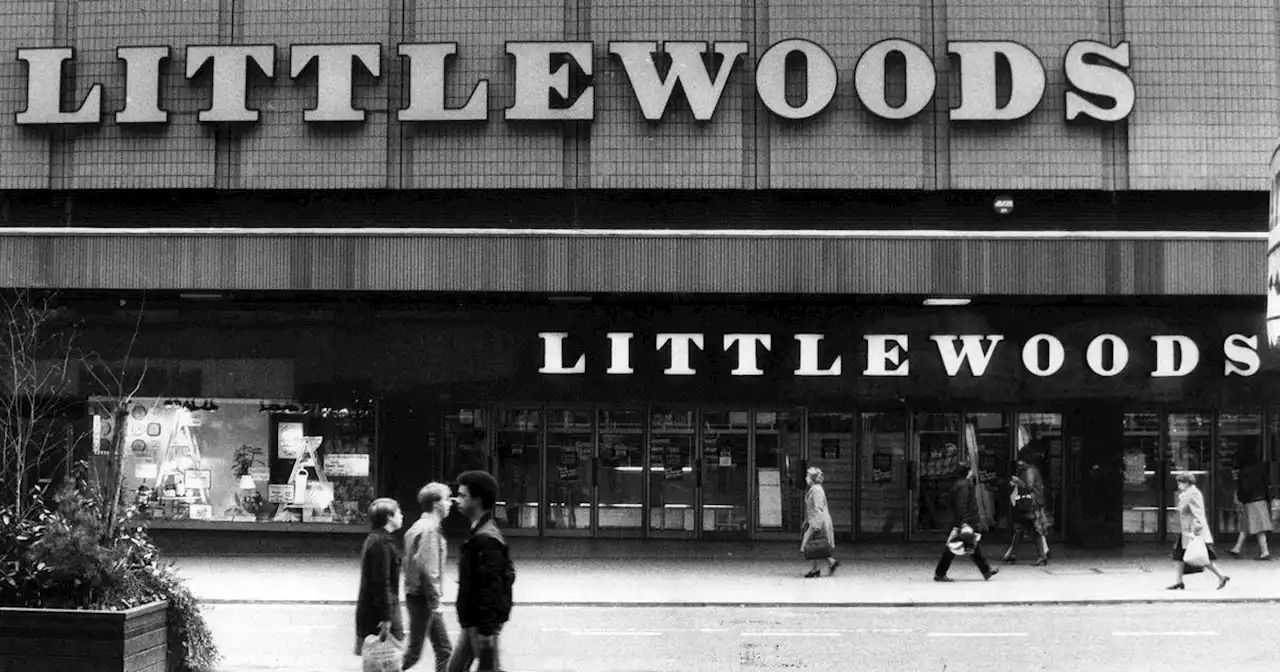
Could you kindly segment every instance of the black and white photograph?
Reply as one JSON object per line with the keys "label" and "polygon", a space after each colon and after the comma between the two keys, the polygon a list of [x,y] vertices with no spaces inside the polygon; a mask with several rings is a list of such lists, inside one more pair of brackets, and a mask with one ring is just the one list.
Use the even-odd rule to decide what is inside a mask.
{"label": "black and white photograph", "polygon": [[1280,564],[1271,558],[1280,522],[1280,2],[1259,0],[5,0],[0,18],[0,672],[754,672],[864,670],[918,672],[1274,670],[1280,659]]}

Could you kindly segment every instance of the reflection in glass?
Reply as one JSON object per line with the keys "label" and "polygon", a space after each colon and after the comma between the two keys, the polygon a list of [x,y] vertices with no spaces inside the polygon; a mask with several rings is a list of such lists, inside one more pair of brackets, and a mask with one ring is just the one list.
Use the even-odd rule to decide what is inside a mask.
{"label": "reflection in glass", "polygon": [[444,420],[443,452],[447,461],[445,472],[448,483],[455,483],[458,474],[468,470],[481,469],[486,470],[490,469],[485,452],[485,443],[487,436],[486,410],[475,408],[456,408],[445,413]]}
{"label": "reflection in glass", "polygon": [[599,430],[597,469],[599,506],[597,526],[602,529],[639,529],[642,525],[642,501],[644,477],[643,430],[644,412],[637,410],[600,409],[597,414]]}
{"label": "reflection in glass", "polygon": [[[755,429],[757,489],[757,529],[799,532],[803,516],[804,476],[801,458],[801,411],[787,412],[760,412],[756,413]],[[823,474],[827,477],[827,485],[831,484],[830,475]],[[832,497],[831,490],[827,488],[828,500]],[[811,466],[822,466],[811,462]]]}
{"label": "reflection in glass", "polygon": [[702,443],[701,448],[703,471],[702,531],[707,532],[744,531],[747,525],[748,487],[748,425],[750,418],[746,410],[702,413]]}
{"label": "reflection in glass", "polygon": [[[1219,534],[1237,534],[1240,530],[1239,511],[1236,506],[1237,498],[1236,492],[1239,470],[1262,462],[1262,414],[1258,412],[1243,412],[1237,413],[1221,412],[1218,418],[1218,442],[1215,453],[1215,465],[1212,488],[1217,515],[1212,518]],[[1207,493],[1210,488],[1206,483],[1204,487]]]}
{"label": "reflection in glass", "polygon": [[590,409],[552,409],[547,412],[547,462],[545,491],[547,498],[545,529],[590,529],[591,479],[594,473],[594,445],[592,421],[593,414]]}
{"label": "reflection in glass", "polygon": [[980,530],[1009,530],[1009,509],[1011,505],[1007,498],[1013,458],[1010,450],[1009,431],[1006,422],[1007,416],[1002,413],[970,413],[965,416],[965,435],[964,444],[970,463],[976,471],[977,483],[975,497],[978,503],[978,515],[981,521]]}
{"label": "reflection in glass", "polygon": [[494,448],[497,467],[496,475],[500,488],[496,517],[505,527],[513,529],[537,529],[539,498],[539,462],[542,451],[542,435],[538,409],[502,409],[497,412],[496,429],[494,435]]}
{"label": "reflection in glass", "polygon": [[[854,491],[854,415],[849,413],[825,412],[809,412],[808,417],[808,464],[823,469],[825,481],[824,485],[834,529],[838,533],[852,531]],[[804,475],[799,473],[797,486],[803,498]]]}
{"label": "reflection in glass", "polygon": [[694,512],[696,484],[692,470],[696,427],[694,412],[653,409],[651,417],[649,455],[650,483],[650,529],[656,530],[693,532],[695,523]]}
{"label": "reflection in glass", "polygon": [[1123,532],[1138,534],[1157,534],[1159,527],[1160,497],[1159,466],[1160,419],[1157,413],[1125,413],[1123,422],[1122,455],[1124,465]]}
{"label": "reflection in glass", "polygon": [[1197,484],[1205,496],[1206,516],[1212,516],[1214,504],[1211,484],[1207,481],[1212,459],[1212,413],[1172,414],[1168,415],[1168,472],[1165,477],[1167,530],[1171,534],[1179,530],[1179,518],[1176,507],[1177,488],[1173,478],[1177,472],[1189,472],[1197,476]]}
{"label": "reflection in glass", "polygon": [[962,434],[959,414],[920,412],[915,414],[914,440],[919,458],[918,476],[919,480],[916,527],[918,531],[942,532],[950,530],[954,522],[954,518],[949,495],[950,487],[957,477],[962,456]]}
{"label": "reflection in glass", "polygon": [[859,454],[861,499],[859,510],[859,537],[865,539],[904,534],[903,526],[907,518],[904,509],[908,501],[908,488],[906,476],[907,448],[907,412],[862,413],[862,437]]}

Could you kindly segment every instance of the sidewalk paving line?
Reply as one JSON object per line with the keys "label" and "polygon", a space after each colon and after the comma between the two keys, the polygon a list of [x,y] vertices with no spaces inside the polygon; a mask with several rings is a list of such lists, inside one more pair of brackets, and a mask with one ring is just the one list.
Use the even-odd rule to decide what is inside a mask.
{"label": "sidewalk paving line", "polygon": [[1025,637],[1029,634],[1024,632],[1016,633],[979,633],[975,632],[959,633],[939,633],[931,632],[926,634],[929,637],[971,637],[975,638],[988,637]]}
{"label": "sidewalk paving line", "polygon": [[[1027,600],[937,600],[861,602],[857,601],[837,602],[789,601],[759,602],[755,603],[706,601],[688,602],[569,601],[546,601],[516,602],[514,607],[565,608],[597,607],[602,608],[670,609],[675,608],[832,608],[904,608],[909,607],[930,608],[953,607],[1026,607],[1049,606],[1165,604],[1280,604],[1280,596],[1274,597],[1162,597],[1094,598]],[[356,600],[300,600],[278,599],[197,598],[198,603],[212,605],[339,606],[356,606]]]}
{"label": "sidewalk paving line", "polygon": [[1169,631],[1167,632],[1113,632],[1111,636],[1155,636],[1170,637],[1193,636],[1219,636],[1219,633],[1212,631]]}

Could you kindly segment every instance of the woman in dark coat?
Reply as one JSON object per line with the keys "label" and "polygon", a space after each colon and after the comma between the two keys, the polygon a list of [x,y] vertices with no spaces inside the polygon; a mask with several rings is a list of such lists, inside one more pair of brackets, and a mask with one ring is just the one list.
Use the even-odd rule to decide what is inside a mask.
{"label": "woman in dark coat", "polygon": [[1256,537],[1260,553],[1258,560],[1266,561],[1270,559],[1267,536],[1272,530],[1272,521],[1269,503],[1270,488],[1269,477],[1269,464],[1258,460],[1255,451],[1242,451],[1236,455],[1238,460],[1236,467],[1238,472],[1236,494],[1237,507],[1240,512],[1239,533],[1235,544],[1228,552],[1234,557],[1239,557],[1248,537],[1252,536]]}
{"label": "woman in dark coat", "polygon": [[361,578],[356,611],[356,655],[360,655],[365,637],[379,634],[384,623],[388,625],[390,634],[397,639],[404,640],[404,631],[399,602],[402,554],[399,544],[393,534],[403,524],[403,515],[397,501],[389,498],[378,498],[370,504],[369,513],[372,529],[362,547]]}

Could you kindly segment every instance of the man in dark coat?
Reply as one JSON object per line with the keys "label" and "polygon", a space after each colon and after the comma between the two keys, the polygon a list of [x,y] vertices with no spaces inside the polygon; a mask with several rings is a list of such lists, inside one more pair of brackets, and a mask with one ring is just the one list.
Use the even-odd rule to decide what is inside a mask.
{"label": "man in dark coat", "polygon": [[[972,535],[979,522],[978,506],[973,481],[970,474],[970,465],[961,462],[949,492],[951,508],[954,516],[953,528],[948,538],[948,542],[958,538],[964,540],[965,554],[970,555],[983,576],[984,580],[988,580],[997,573],[998,569],[990,567],[982,554],[979,546]],[[944,546],[942,555],[935,569],[934,581],[945,582],[953,581],[946,575],[955,555],[949,546]]]}
{"label": "man in dark coat", "polygon": [[492,475],[483,471],[468,471],[458,475],[458,508],[472,522],[468,536],[460,548],[458,581],[459,587],[456,602],[458,620],[462,630],[448,664],[447,672],[466,672],[477,658],[481,672],[499,670],[499,634],[509,616],[512,604],[512,585],[515,579],[505,540],[494,520],[493,513],[498,494],[497,482]]}

